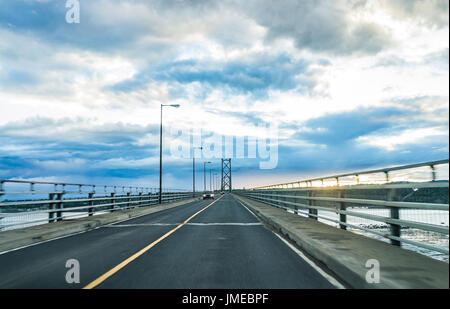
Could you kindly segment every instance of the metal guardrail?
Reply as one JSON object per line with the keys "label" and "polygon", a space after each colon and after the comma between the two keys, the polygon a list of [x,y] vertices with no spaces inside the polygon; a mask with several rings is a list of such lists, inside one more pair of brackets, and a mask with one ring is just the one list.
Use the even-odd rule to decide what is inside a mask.
{"label": "metal guardrail", "polygon": [[[430,213],[435,212],[448,219],[449,211],[448,197],[449,181],[436,181],[436,174],[433,166],[440,164],[448,164],[449,160],[442,160],[405,166],[311,179],[302,181],[310,184],[306,187],[292,188],[293,183],[261,187],[248,190],[234,190],[233,192],[257,201],[293,212],[326,223],[338,226],[343,229],[351,228],[374,234],[390,240],[391,244],[399,246],[403,243],[448,255],[448,238],[449,232],[448,221],[445,225],[434,222],[425,222]],[[310,186],[312,181],[365,174],[411,169],[425,166],[432,166],[431,181],[427,182],[408,182],[377,184],[361,184],[342,186],[337,182],[335,186]],[[409,230],[438,234],[446,238],[447,248],[401,236]],[[358,220],[378,224],[387,231],[380,231],[380,228],[371,228],[363,224],[355,224]],[[410,214],[413,209],[419,217],[424,217],[417,220]],[[433,201],[433,195],[439,196],[438,201]]]}
{"label": "metal guardrail", "polygon": [[432,161],[414,164],[391,167],[350,173],[334,175],[332,176],[321,177],[303,180],[286,183],[264,186],[253,188],[256,189],[283,189],[299,187],[303,184],[307,187],[313,187],[312,183],[316,181],[321,181],[323,186],[325,180],[334,179],[336,180],[336,185],[340,186],[339,179],[344,177],[355,176],[356,184],[360,184],[359,176],[371,174],[384,173],[385,177],[385,182],[389,184],[390,180],[389,173],[395,171],[412,169],[422,167],[430,167],[431,175],[431,180],[436,182],[436,166],[439,165],[448,164],[450,159],[443,159],[445,160]]}
{"label": "metal guardrail", "polygon": [[[41,223],[49,223],[97,214],[159,204],[159,191],[153,188],[126,186],[94,185],[67,183],[47,182],[16,180],[0,180],[0,197],[4,197],[0,204],[0,231],[15,228],[34,225]],[[193,193],[185,190],[165,189],[162,193],[162,203],[172,202],[193,197]],[[6,188],[10,185],[14,188]]]}

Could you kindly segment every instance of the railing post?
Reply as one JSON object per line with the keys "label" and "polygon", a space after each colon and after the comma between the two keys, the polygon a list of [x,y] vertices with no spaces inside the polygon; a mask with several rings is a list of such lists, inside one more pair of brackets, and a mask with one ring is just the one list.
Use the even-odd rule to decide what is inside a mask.
{"label": "railing post", "polygon": [[143,192],[140,192],[138,193],[139,197],[139,202],[137,207],[141,207],[142,206],[142,202],[143,196],[142,198]]}
{"label": "railing post", "polygon": [[[52,211],[48,213],[49,219],[49,223],[55,222],[54,221],[55,213]],[[54,201],[56,196],[55,193],[50,193],[49,196],[49,200]],[[55,206],[56,205],[52,202],[50,203],[49,204],[49,208],[50,210],[54,210]]]}
{"label": "railing post", "polygon": [[[88,205],[90,206],[94,206],[94,200],[93,202],[94,193],[92,192],[90,193],[88,193],[88,198],[89,200]],[[92,216],[94,213],[94,209],[95,208],[91,207],[89,208],[88,209],[88,216]]]}
{"label": "railing post", "polygon": [[115,192],[111,192],[110,195],[112,197],[111,202],[112,204],[110,208],[111,210],[111,212],[113,212],[115,207],[115,202],[116,200],[114,199],[115,195]]}
{"label": "railing post", "polygon": [[62,211],[59,210],[63,208],[63,204],[62,202],[64,193],[58,193],[57,196],[57,200],[61,201],[57,203],[56,202],[56,207],[59,211],[56,212],[56,221],[62,221]]}
{"label": "railing post", "polygon": [[[298,206],[296,205],[294,205],[294,214],[298,215]],[[298,191],[294,191],[296,192],[292,194],[295,196],[299,195]],[[296,203],[298,203],[298,199],[296,198],[294,198],[293,202]]]}
{"label": "railing post", "polygon": [[[398,201],[400,200],[399,195],[399,190],[397,189],[391,189],[388,191],[388,195],[387,200],[390,201]],[[391,236],[400,237],[401,235],[401,226],[394,224],[390,224],[390,232]],[[400,209],[397,207],[390,207],[390,218],[393,219],[400,219]],[[401,246],[401,242],[397,240],[391,239],[390,241],[392,245],[399,246]]]}
{"label": "railing post", "polygon": [[437,178],[436,174],[436,170],[434,165],[430,165],[430,166],[432,173],[432,181],[435,182]]}
{"label": "railing post", "polygon": [[[347,215],[345,214],[341,214],[340,212],[339,217],[339,221],[343,222],[338,225],[340,226],[340,229],[347,230],[347,225],[343,224],[342,223],[347,223]],[[345,211],[346,209],[346,203],[344,202],[339,202],[338,205],[338,209],[341,210]],[[339,190],[338,193],[338,198],[345,198],[345,194],[344,190]]]}
{"label": "railing post", "polygon": [[128,205],[125,207],[129,208],[131,204],[130,201],[131,201],[130,194],[131,196],[131,192],[127,192],[127,198],[128,196],[127,201],[129,203],[125,204]]}
{"label": "railing post", "polygon": [[[309,215],[308,217],[312,219],[318,220],[317,216],[318,212],[317,209],[308,208]],[[308,192],[308,197],[314,197],[313,191],[311,190],[309,191]],[[314,201],[312,200],[308,200],[308,205],[313,206],[314,206]]]}

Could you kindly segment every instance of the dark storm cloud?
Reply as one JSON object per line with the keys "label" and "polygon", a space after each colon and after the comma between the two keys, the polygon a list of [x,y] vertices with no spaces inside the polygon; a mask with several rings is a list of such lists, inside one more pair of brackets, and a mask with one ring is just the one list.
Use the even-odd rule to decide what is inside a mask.
{"label": "dark storm cloud", "polygon": [[325,52],[333,54],[343,54],[362,53],[373,54],[378,52],[390,44],[391,39],[387,30],[375,24],[360,22],[353,22],[349,19],[348,15],[352,8],[342,1],[328,1],[324,0],[314,1],[287,0],[282,2],[268,1],[248,1],[244,7],[248,15],[260,24],[268,29],[268,39],[285,38],[293,39],[297,48]]}

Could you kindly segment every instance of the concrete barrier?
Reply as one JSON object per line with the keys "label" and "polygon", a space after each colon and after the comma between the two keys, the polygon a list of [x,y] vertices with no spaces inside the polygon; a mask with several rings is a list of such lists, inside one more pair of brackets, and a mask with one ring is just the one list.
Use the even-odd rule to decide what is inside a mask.
{"label": "concrete barrier", "polygon": [[[387,289],[391,288],[404,289],[449,289],[449,264],[441,261],[370,238],[324,224],[312,219],[293,214],[281,209],[234,194],[235,197],[251,210],[263,221],[268,225],[291,240],[296,246],[310,256],[349,287],[361,289]],[[372,267],[367,267],[366,263],[370,260],[375,260],[379,262],[380,278],[379,283],[370,283],[365,279]]]}
{"label": "concrete barrier", "polygon": [[94,229],[104,225],[129,219],[183,205],[200,199],[198,198],[192,198],[190,199],[154,206],[141,207],[127,210],[118,210],[110,213],[75,219],[40,225],[7,231],[0,232],[0,253],[40,242],[74,234]]}

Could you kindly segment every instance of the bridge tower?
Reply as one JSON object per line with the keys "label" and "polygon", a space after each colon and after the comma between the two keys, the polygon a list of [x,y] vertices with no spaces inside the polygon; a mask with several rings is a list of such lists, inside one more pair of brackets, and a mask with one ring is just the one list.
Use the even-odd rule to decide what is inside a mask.
{"label": "bridge tower", "polygon": [[227,159],[222,159],[222,164],[221,183],[221,190],[223,191],[227,191],[231,192],[232,188],[231,168],[231,158]]}

